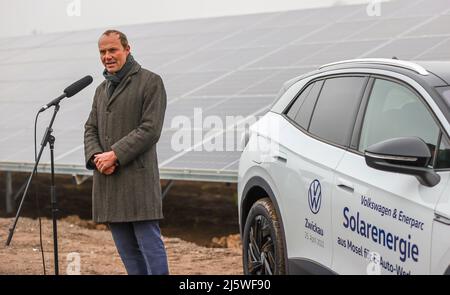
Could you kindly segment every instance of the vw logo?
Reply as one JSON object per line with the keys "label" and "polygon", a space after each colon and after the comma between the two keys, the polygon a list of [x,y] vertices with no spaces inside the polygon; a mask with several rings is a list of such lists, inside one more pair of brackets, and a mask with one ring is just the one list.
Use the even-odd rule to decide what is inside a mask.
{"label": "vw logo", "polygon": [[313,214],[317,214],[319,212],[321,205],[321,196],[322,198],[321,191],[321,187],[320,183],[316,178],[310,185],[308,192],[308,201],[309,207],[311,211]]}

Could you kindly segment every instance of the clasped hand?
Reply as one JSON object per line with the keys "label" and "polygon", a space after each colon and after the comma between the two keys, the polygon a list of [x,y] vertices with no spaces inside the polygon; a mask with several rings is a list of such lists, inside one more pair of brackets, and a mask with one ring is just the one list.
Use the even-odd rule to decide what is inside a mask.
{"label": "clasped hand", "polygon": [[97,168],[97,170],[106,175],[110,175],[110,174],[114,173],[116,166],[117,158],[113,150],[108,152],[106,152],[99,154],[94,155],[94,162]]}

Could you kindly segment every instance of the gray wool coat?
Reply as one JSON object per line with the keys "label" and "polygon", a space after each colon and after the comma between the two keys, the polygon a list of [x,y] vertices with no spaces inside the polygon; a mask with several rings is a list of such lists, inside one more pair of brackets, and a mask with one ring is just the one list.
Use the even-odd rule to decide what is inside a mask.
{"label": "gray wool coat", "polygon": [[[85,125],[84,139],[86,167],[94,170],[92,195],[93,199],[93,221],[98,222],[124,222],[144,220],[154,220],[163,218],[161,190],[156,149],[156,144],[160,137],[166,106],[166,94],[163,82],[160,76],[145,69],[136,63],[122,80],[115,90],[110,99],[107,94],[107,81],[103,82],[97,87],[89,117]],[[106,176],[97,171],[92,160],[94,154],[114,150],[120,164],[112,175]]]}

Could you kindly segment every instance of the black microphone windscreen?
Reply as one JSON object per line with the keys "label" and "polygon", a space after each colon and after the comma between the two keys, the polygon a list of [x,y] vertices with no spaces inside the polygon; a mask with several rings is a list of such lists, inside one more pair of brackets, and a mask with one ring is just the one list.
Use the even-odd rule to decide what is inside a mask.
{"label": "black microphone windscreen", "polygon": [[72,84],[66,88],[65,88],[63,92],[65,93],[67,97],[70,97],[76,94],[83,89],[89,85],[93,82],[93,80],[92,76],[88,75],[77,81]]}

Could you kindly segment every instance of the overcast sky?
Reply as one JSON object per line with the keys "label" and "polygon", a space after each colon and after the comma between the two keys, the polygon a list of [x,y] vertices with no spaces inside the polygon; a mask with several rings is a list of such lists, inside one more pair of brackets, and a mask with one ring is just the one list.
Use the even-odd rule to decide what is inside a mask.
{"label": "overcast sky", "polygon": [[65,31],[81,30],[85,29],[119,25],[154,22],[160,21],[242,14],[288,10],[340,4],[363,3],[368,3],[380,0],[0,0],[0,37],[4,37]]}

